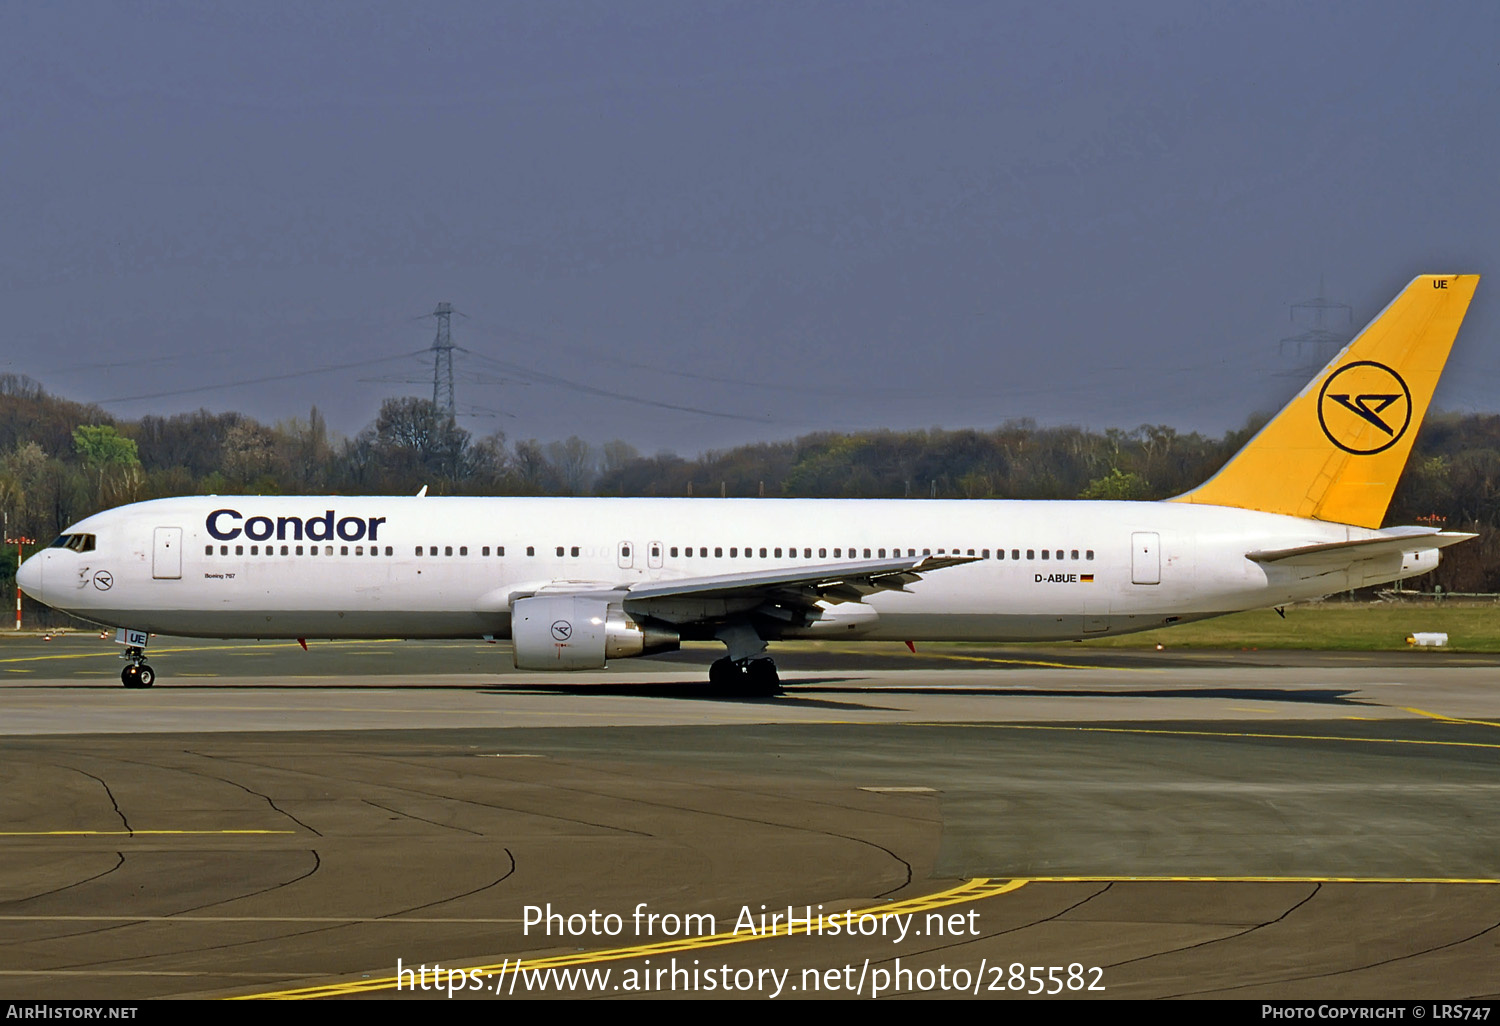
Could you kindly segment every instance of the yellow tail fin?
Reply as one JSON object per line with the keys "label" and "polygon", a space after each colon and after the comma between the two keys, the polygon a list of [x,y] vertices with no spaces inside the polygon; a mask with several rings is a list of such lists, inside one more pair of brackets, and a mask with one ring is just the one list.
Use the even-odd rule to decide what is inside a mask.
{"label": "yellow tail fin", "polygon": [[1425,275],[1417,277],[1367,326],[1306,387],[1208,482],[1169,501],[1236,507],[1373,528],[1380,526],[1478,281],[1478,275]]}

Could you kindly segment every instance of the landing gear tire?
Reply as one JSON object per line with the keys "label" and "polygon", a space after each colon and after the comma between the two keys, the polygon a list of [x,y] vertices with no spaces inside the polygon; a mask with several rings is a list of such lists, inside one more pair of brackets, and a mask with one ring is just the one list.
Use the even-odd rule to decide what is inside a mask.
{"label": "landing gear tire", "polygon": [[121,671],[121,680],[126,688],[150,688],[154,683],[155,676],[154,669],[147,665],[142,663],[128,665]]}
{"label": "landing gear tire", "polygon": [[745,667],[745,680],[750,689],[758,693],[771,694],[781,694],[779,676],[773,660],[766,658],[749,660]]}
{"label": "landing gear tire", "polygon": [[709,679],[711,685],[731,689],[740,694],[773,695],[782,693],[779,678],[773,659],[759,658],[737,663],[722,657],[710,666]]}
{"label": "landing gear tire", "polygon": [[727,658],[722,658],[715,661],[710,667],[709,678],[710,683],[717,686],[730,686],[740,683],[744,677],[740,667]]}

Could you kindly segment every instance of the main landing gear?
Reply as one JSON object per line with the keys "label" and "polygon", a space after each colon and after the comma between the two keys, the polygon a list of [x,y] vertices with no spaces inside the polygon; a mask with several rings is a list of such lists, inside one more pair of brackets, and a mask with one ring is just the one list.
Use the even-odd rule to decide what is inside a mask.
{"label": "main landing gear", "polygon": [[740,690],[754,694],[775,695],[781,693],[780,679],[773,660],[769,658],[755,658],[736,662],[726,657],[715,661],[710,667],[709,680],[712,685]]}
{"label": "main landing gear", "polygon": [[774,662],[765,653],[768,645],[747,619],[729,622],[720,627],[714,636],[727,647],[727,655],[711,664],[709,679],[711,684],[739,694],[776,695],[781,693],[780,681]]}
{"label": "main landing gear", "polygon": [[155,672],[145,661],[144,651],[142,647],[130,646],[125,649],[124,657],[130,661],[120,674],[122,682],[126,688],[149,688],[154,684]]}

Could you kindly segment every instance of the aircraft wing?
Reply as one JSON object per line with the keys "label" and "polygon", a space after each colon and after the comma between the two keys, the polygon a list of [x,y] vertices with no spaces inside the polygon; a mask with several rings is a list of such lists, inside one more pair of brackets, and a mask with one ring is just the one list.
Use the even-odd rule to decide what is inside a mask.
{"label": "aircraft wing", "polygon": [[1385,555],[1401,554],[1445,547],[1478,536],[1471,533],[1442,531],[1419,528],[1404,528],[1401,533],[1366,539],[1316,544],[1273,550],[1259,550],[1246,553],[1247,558],[1258,563],[1308,567],[1340,566]]}
{"label": "aircraft wing", "polygon": [[623,589],[623,605],[630,614],[678,624],[720,621],[739,615],[754,614],[800,627],[823,618],[827,604],[860,603],[868,596],[882,591],[901,591],[932,571],[976,561],[978,557],[943,555],[879,560],[854,561],[642,583]]}
{"label": "aircraft wing", "polygon": [[980,557],[947,555],[868,561],[856,561],[653,582],[631,586],[626,590],[625,599],[630,606],[672,600],[789,600],[801,604],[857,602],[879,591],[901,591],[928,572],[977,561]]}

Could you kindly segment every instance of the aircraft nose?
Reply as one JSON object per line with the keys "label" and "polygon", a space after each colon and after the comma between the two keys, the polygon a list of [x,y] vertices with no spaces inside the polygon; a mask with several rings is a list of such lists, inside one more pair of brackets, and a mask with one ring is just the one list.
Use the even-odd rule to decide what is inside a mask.
{"label": "aircraft nose", "polygon": [[43,564],[45,553],[38,553],[25,561],[18,569],[16,575],[16,581],[21,590],[34,599],[44,601],[42,596],[43,576]]}

